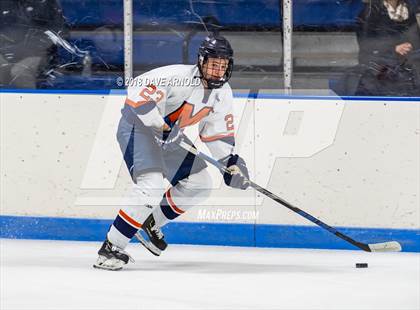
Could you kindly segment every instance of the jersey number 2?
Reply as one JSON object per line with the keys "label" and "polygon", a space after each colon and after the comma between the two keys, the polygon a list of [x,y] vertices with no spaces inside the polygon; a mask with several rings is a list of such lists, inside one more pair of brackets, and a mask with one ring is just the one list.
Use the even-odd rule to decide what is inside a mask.
{"label": "jersey number 2", "polygon": [[[163,91],[157,90],[155,85],[149,85],[140,92],[139,96],[143,98],[144,100],[143,102],[145,103],[153,100],[154,101],[157,103],[161,100],[163,99],[164,95]],[[157,95],[155,99],[151,98],[151,96],[155,94]]]}
{"label": "jersey number 2", "polygon": [[229,115],[226,115],[224,119],[226,122],[226,127],[227,131],[235,130],[234,129],[234,124],[233,115],[231,114],[227,114]]}

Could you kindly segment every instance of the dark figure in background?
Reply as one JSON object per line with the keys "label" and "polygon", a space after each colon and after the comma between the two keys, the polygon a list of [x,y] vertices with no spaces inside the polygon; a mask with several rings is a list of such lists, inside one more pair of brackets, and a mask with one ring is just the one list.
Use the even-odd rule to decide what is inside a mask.
{"label": "dark figure in background", "polygon": [[36,84],[38,76],[48,65],[50,58],[56,53],[56,47],[51,39],[45,32],[48,30],[59,35],[65,30],[65,20],[60,6],[57,0],[0,0],[0,88],[36,88]]}
{"label": "dark figure in background", "polygon": [[418,64],[420,44],[420,37],[416,20],[417,5],[405,0],[369,0],[359,17],[358,41],[360,50],[359,55],[359,61],[362,75],[355,95],[380,96],[418,96],[420,92],[420,83],[417,70],[420,70]]}

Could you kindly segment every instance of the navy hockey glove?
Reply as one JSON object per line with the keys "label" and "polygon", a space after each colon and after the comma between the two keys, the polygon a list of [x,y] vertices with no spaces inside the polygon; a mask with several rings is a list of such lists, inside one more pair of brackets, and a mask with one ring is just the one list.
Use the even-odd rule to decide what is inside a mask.
{"label": "navy hockey glove", "polygon": [[231,173],[226,172],[222,172],[225,184],[231,187],[240,189],[244,190],[248,188],[250,184],[249,183],[249,174],[246,165],[245,161],[238,155],[232,154],[218,161],[225,165]]}
{"label": "navy hockey glove", "polygon": [[171,151],[177,148],[179,143],[183,138],[183,133],[180,127],[176,124],[169,130],[164,130],[166,131],[158,130],[154,130],[155,138],[156,142],[165,150]]}

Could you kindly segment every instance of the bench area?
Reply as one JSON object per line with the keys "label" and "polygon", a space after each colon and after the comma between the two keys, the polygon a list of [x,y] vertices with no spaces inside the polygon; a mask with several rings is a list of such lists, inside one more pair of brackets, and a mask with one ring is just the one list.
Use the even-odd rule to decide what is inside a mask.
{"label": "bench area", "polygon": [[[195,63],[197,58],[196,51],[206,33],[203,28],[202,19],[209,28],[216,28],[229,39],[235,51],[235,72],[231,83],[235,86],[235,78],[255,80],[255,73],[269,77],[281,78],[283,53],[281,19],[282,14],[281,5],[278,0],[198,1],[181,0],[177,1],[133,0],[134,26],[133,58],[136,74],[158,66],[179,63]],[[70,30],[67,40],[82,51],[90,52],[89,63],[83,65],[83,59],[74,55],[64,48],[59,48],[57,58],[63,70],[51,80],[40,82],[40,88],[119,88],[114,78],[122,75],[124,64],[123,9],[121,0],[96,1],[92,0],[60,0]],[[358,47],[355,33],[356,19],[363,5],[361,0],[294,0],[294,14],[293,59],[297,79],[300,75],[311,74],[314,79],[317,75],[323,79],[330,73],[334,73],[357,64]],[[323,81],[320,87],[328,86],[328,81]],[[82,77],[80,72],[82,68],[87,69]]]}

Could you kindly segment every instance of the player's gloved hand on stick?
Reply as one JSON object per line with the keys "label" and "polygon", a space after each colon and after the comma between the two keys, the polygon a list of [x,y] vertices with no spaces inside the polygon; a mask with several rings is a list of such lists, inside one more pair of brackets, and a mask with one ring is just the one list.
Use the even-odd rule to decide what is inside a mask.
{"label": "player's gloved hand on stick", "polygon": [[168,126],[166,128],[160,129],[154,129],[154,137],[157,143],[165,150],[171,151],[178,147],[178,143],[183,139],[183,133],[180,127],[176,124],[172,127],[172,128]]}
{"label": "player's gloved hand on stick", "polygon": [[240,189],[244,190],[248,188],[250,184],[249,181],[249,175],[247,167],[245,162],[238,154],[232,154],[220,160],[218,160],[226,166],[230,173],[222,171],[224,180],[226,185],[231,187]]}

